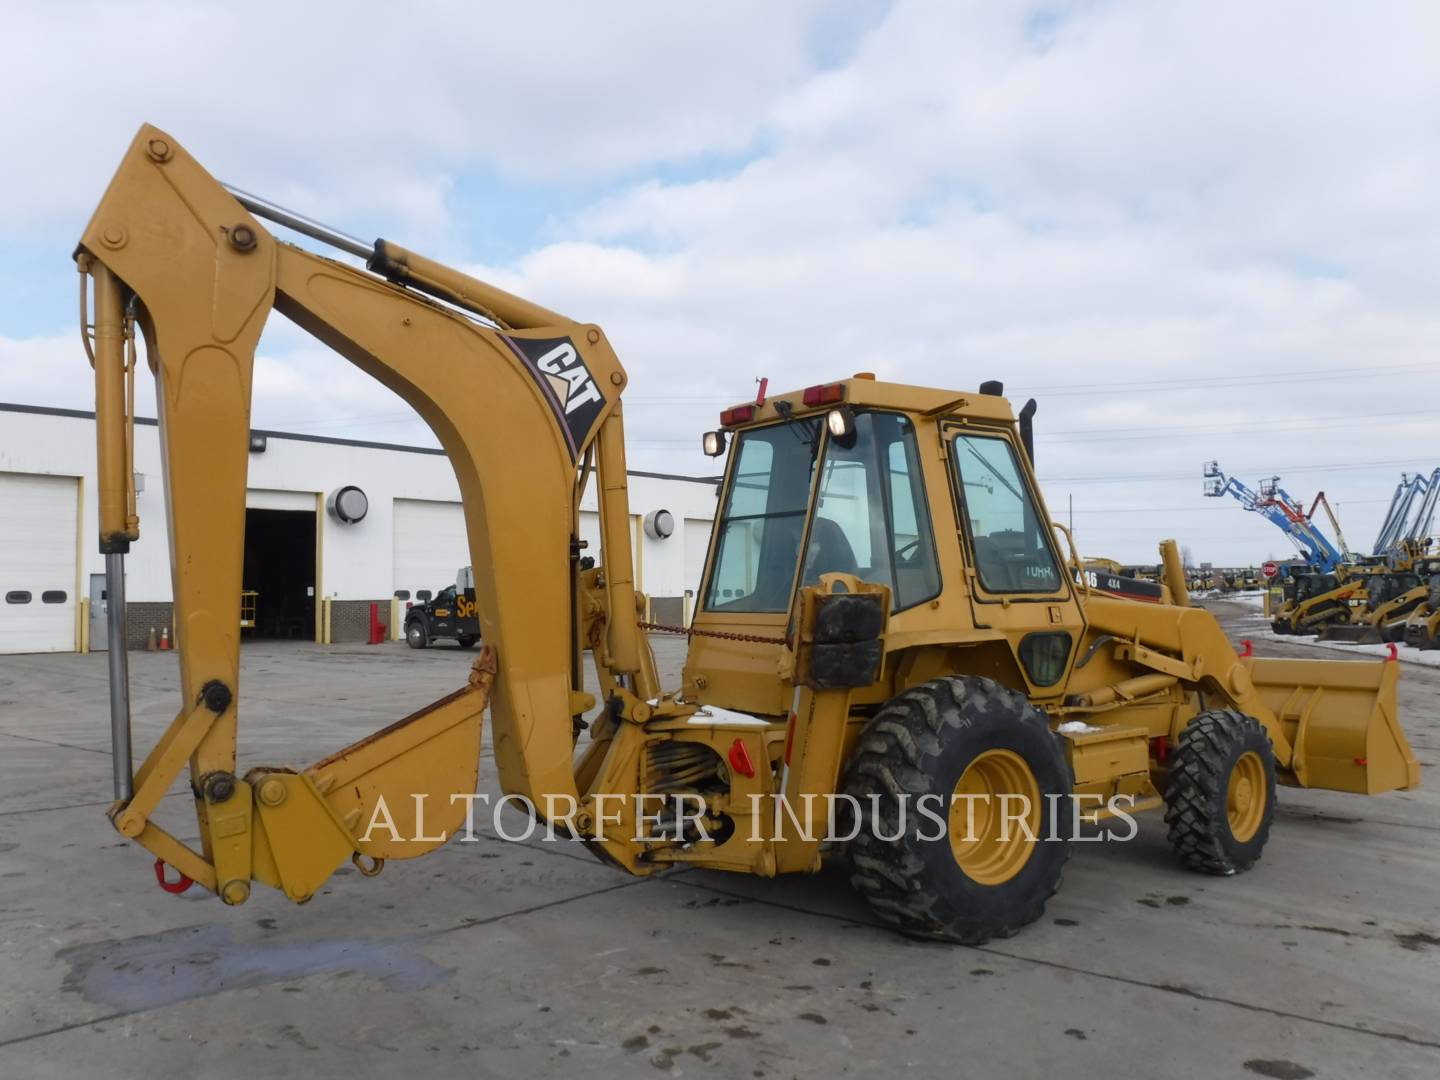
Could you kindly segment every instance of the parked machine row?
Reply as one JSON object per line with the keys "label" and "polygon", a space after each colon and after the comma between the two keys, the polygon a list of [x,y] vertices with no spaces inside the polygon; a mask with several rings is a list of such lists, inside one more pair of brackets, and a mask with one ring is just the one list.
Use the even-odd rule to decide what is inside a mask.
{"label": "parked machine row", "polygon": [[[1307,511],[1271,477],[1261,482],[1257,493],[1224,473],[1213,460],[1204,466],[1205,494],[1214,497],[1233,495],[1247,510],[1260,513],[1279,527],[1298,548],[1300,559],[1278,565],[1279,572],[1270,585],[1266,608],[1274,632],[1285,634],[1318,634],[1322,640],[1353,643],[1405,642],[1426,650],[1440,647],[1436,636],[1440,594],[1440,552],[1434,551],[1432,533],[1440,488],[1440,468],[1430,473],[1402,474],[1369,555],[1352,551],[1322,490]],[[1313,516],[1323,506],[1336,538],[1333,542]]]}

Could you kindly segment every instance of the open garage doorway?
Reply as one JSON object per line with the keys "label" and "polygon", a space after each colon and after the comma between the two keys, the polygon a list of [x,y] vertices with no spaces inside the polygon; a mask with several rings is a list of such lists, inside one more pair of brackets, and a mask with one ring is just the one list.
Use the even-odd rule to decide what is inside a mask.
{"label": "open garage doorway", "polygon": [[245,639],[256,638],[315,641],[316,533],[316,511],[247,508],[242,593],[242,632]]}

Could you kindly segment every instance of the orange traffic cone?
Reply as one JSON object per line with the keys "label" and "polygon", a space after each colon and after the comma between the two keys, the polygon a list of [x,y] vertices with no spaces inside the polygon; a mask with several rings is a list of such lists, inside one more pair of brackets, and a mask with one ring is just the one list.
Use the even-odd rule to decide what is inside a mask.
{"label": "orange traffic cone", "polygon": [[156,628],[152,626],[149,630],[149,632],[145,649],[151,652],[157,651],[158,646],[157,641],[157,633]]}
{"label": "orange traffic cone", "polygon": [[162,627],[161,637],[159,647],[159,651],[169,651],[171,647],[168,627]]}

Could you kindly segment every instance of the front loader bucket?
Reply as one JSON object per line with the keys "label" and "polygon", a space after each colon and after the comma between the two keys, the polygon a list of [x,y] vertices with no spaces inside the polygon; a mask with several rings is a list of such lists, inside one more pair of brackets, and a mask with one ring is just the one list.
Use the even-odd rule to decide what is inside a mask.
{"label": "front loader bucket", "polygon": [[1291,762],[1277,762],[1290,771],[1299,786],[1366,794],[1418,787],[1421,769],[1398,722],[1397,695],[1399,664],[1393,661],[1305,660],[1271,658],[1254,660],[1250,674],[1258,692],[1274,714],[1293,749]]}
{"label": "front loader bucket", "polygon": [[1383,640],[1379,628],[1366,624],[1336,624],[1332,623],[1324,628],[1316,639],[1321,642],[1353,644],[1366,644],[1379,643]]}

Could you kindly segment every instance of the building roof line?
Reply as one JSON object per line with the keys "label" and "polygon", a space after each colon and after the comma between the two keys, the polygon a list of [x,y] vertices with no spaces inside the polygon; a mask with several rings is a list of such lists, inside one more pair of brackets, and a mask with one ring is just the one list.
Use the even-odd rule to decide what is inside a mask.
{"label": "building roof line", "polygon": [[[444,449],[354,439],[339,437],[287,432],[265,429],[252,429],[251,434],[296,441],[446,457]],[[90,411],[47,406],[0,402],[0,412],[11,412],[94,420],[95,413]],[[628,470],[628,475],[649,478],[700,483],[714,486],[719,483],[720,477],[703,477],[636,470]],[[157,426],[157,419],[137,416],[134,423],[145,426]]]}

